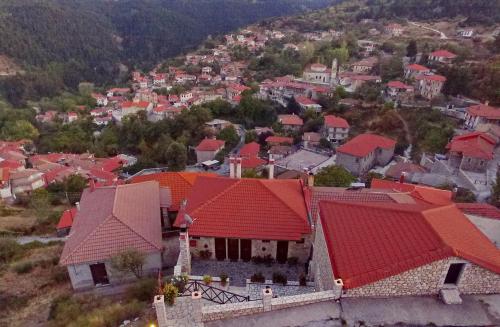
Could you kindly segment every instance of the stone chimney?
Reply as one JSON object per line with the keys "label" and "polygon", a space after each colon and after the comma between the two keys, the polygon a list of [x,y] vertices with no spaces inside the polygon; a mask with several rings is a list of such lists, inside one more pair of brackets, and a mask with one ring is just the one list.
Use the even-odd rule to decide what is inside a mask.
{"label": "stone chimney", "polygon": [[315,178],[313,173],[312,172],[308,172],[307,179],[307,186],[312,187],[314,186],[314,178]]}
{"label": "stone chimney", "polygon": [[181,230],[179,236],[179,248],[180,250],[178,264],[180,264],[181,268],[181,272],[189,275],[191,272],[191,258],[189,241],[189,237],[187,229],[181,228]]}
{"label": "stone chimney", "polygon": [[229,177],[231,178],[235,178],[235,164],[236,160],[235,158],[231,156],[229,159]]}
{"label": "stone chimney", "polygon": [[485,105],[488,106],[489,105],[489,101],[487,101],[489,100],[485,101]]}
{"label": "stone chimney", "polygon": [[243,158],[239,157],[237,158],[236,159],[236,178],[241,179],[242,173],[242,159]]}
{"label": "stone chimney", "polygon": [[268,178],[270,179],[274,179],[274,171],[275,159],[272,158],[272,155],[270,155],[268,167]]}

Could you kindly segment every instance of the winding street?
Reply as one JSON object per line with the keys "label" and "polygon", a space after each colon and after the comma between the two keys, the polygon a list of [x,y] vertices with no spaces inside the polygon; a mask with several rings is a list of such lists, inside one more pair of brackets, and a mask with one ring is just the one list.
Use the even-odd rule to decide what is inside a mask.
{"label": "winding street", "polygon": [[440,39],[448,39],[448,37],[442,32],[436,29],[430,27],[424,26],[424,25],[409,21],[411,22],[408,23],[418,27],[428,30],[432,31],[439,34],[440,35]]}

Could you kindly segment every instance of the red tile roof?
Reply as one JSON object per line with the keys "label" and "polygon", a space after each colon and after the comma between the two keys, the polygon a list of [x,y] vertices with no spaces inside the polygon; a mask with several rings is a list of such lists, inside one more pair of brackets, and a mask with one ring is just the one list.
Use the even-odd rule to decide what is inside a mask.
{"label": "red tile roof", "polygon": [[255,142],[251,142],[251,143],[246,144],[242,147],[241,148],[239,154],[242,157],[253,157],[258,156],[258,155],[260,151],[260,146],[259,144]]}
{"label": "red tile roof", "polygon": [[310,105],[317,105],[317,102],[307,97],[303,96],[295,96],[295,101],[301,105],[307,106]]}
{"label": "red tile roof", "polygon": [[221,140],[211,139],[206,139],[202,140],[198,146],[196,148],[197,151],[216,151],[223,147],[225,145],[225,141]]}
{"label": "red tile roof", "polygon": [[347,154],[358,157],[364,157],[373,151],[378,148],[386,149],[390,149],[395,147],[396,141],[385,137],[374,134],[360,134],[343,145],[337,148],[337,152]]}
{"label": "red tile roof", "polygon": [[406,66],[407,69],[415,71],[430,71],[430,69],[424,66],[417,64],[413,64]]}
{"label": "red tile roof", "polygon": [[298,116],[293,114],[291,115],[278,115],[278,119],[283,125],[287,125],[302,126],[303,124],[303,119]]}
{"label": "red tile roof", "polygon": [[486,203],[457,203],[456,205],[460,210],[466,214],[474,215],[489,218],[496,219],[500,219],[500,210],[493,206]]}
{"label": "red tile roof", "polygon": [[14,170],[25,166],[18,161],[10,160],[2,160],[4,161],[0,161],[0,168],[5,168],[14,169]]}
{"label": "red tile roof", "polygon": [[453,59],[457,57],[457,55],[449,51],[445,50],[439,50],[432,52],[429,56],[446,58],[451,59]]}
{"label": "red tile roof", "polygon": [[329,201],[322,201],[320,205],[320,215],[334,276],[342,279],[345,288],[356,288],[449,257],[461,257],[496,273],[500,273],[500,252],[486,236],[479,231],[460,211],[455,205],[437,206],[410,204],[373,204]]}
{"label": "red tile roof", "polygon": [[254,156],[255,157],[250,157],[242,158],[242,168],[253,169],[260,167],[267,164],[267,161],[258,157]]}
{"label": "red tile roof", "polygon": [[467,108],[467,113],[472,116],[475,116],[484,117],[488,119],[500,119],[500,108],[494,107],[484,104],[480,104],[472,106],[471,106]]}
{"label": "red tile roof", "polygon": [[171,192],[172,202],[171,206],[169,208],[170,211],[178,211],[182,201],[186,199],[192,188],[197,178],[201,176],[206,177],[213,177],[217,175],[210,173],[186,172],[162,172],[160,173],[150,174],[146,175],[136,176],[131,179],[131,183],[139,183],[147,181],[155,181],[159,182],[160,186],[169,188]]}
{"label": "red tile roof", "polygon": [[163,246],[162,242],[160,212],[160,191],[158,182],[145,182],[141,183],[100,188],[94,190],[86,189],[82,195],[80,203],[80,209],[77,213],[68,239],[65,244],[60,261],[61,265],[69,265],[106,260],[130,247],[144,253],[160,252]]}
{"label": "red tile roof", "polygon": [[406,84],[400,81],[391,81],[386,85],[390,88],[405,89],[413,89],[413,87]]}
{"label": "red tile roof", "polygon": [[399,179],[403,173],[413,173],[422,172],[422,173],[426,171],[425,168],[419,165],[408,162],[401,162],[399,163],[395,163],[397,164],[390,166],[386,171],[384,175],[395,179]]}
{"label": "red tile roof", "polygon": [[199,177],[196,181],[188,198],[185,210],[180,210],[174,226],[180,226],[185,222],[184,213],[188,214],[194,222],[189,228],[190,235],[197,236],[239,238],[273,240],[300,240],[304,235],[311,232],[302,186],[300,180],[239,179]]}
{"label": "red tile roof", "polygon": [[348,122],[344,119],[343,118],[332,115],[327,115],[325,116],[324,117],[324,123],[327,127],[336,128],[349,128],[349,126]]}
{"label": "red tile roof", "polygon": [[446,147],[449,151],[461,154],[466,157],[470,157],[482,159],[487,160],[491,160],[493,157],[493,152],[497,142],[489,135],[485,133],[479,132],[474,132],[461,135],[455,136]]}
{"label": "red tile roof", "polygon": [[73,220],[77,212],[77,209],[75,208],[70,208],[72,209],[68,209],[63,212],[57,225],[57,229],[68,228],[72,226],[73,222]]}
{"label": "red tile roof", "polygon": [[274,136],[270,136],[265,139],[266,143],[273,144],[293,144],[293,138],[289,137]]}
{"label": "red tile roof", "polygon": [[452,192],[447,190],[443,190],[425,186],[412,184],[403,183],[385,180],[376,179],[372,179],[371,184],[371,189],[380,189],[396,191],[410,194],[413,197],[425,203],[437,205],[446,205],[452,203]]}
{"label": "red tile roof", "polygon": [[442,76],[443,75],[431,74],[432,75],[426,74],[420,74],[416,76],[416,80],[427,80],[432,81],[443,82],[443,84],[446,80],[446,77]]}
{"label": "red tile roof", "polygon": [[123,102],[121,105],[122,108],[128,108],[132,107],[141,108],[147,108],[150,104],[150,102],[145,101],[141,101],[137,102],[125,101],[127,102]]}

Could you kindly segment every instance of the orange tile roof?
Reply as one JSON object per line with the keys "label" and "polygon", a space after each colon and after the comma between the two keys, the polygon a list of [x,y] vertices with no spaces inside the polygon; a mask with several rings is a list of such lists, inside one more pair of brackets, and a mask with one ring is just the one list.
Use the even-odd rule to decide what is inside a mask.
{"label": "orange tile roof", "polygon": [[497,142],[492,138],[489,134],[480,132],[473,132],[462,135],[456,136],[450,141],[446,147],[449,151],[459,153],[466,157],[470,157],[482,159],[489,160],[493,159],[493,152]]}
{"label": "orange tile roof", "polygon": [[338,128],[349,128],[349,125],[347,121],[343,118],[332,115],[328,115],[324,116],[324,123],[327,127]]}
{"label": "orange tile roof", "polygon": [[447,50],[438,50],[433,52],[428,56],[440,57],[452,59],[457,57],[457,55]]}
{"label": "orange tile roof", "polygon": [[241,147],[239,154],[242,157],[253,157],[258,155],[260,151],[260,146],[259,144],[255,142],[250,142],[252,143],[245,144],[245,145]]}
{"label": "orange tile roof", "polygon": [[57,225],[57,229],[66,228],[71,227],[73,223],[73,220],[77,212],[77,210],[76,208],[72,208],[64,211],[60,218],[60,219]]}
{"label": "orange tile roof", "polygon": [[486,203],[457,203],[456,205],[460,210],[466,214],[474,215],[494,219],[500,219],[500,210],[493,206]]}
{"label": "orange tile roof", "polygon": [[215,151],[219,149],[224,146],[225,142],[226,141],[221,140],[211,139],[206,139],[202,140],[198,146],[196,148],[197,151]]}
{"label": "orange tile roof", "polygon": [[268,136],[265,141],[270,144],[293,144],[293,138],[289,137],[273,136]]}
{"label": "orange tile roof", "polygon": [[397,191],[410,194],[413,197],[425,203],[439,205],[446,205],[452,203],[452,192],[448,190],[443,190],[425,186],[412,184],[403,183],[385,180],[376,179],[372,179],[371,184],[371,189],[381,189]]}
{"label": "orange tile roof", "polygon": [[488,119],[500,119],[500,108],[495,107],[487,105],[488,104],[479,104],[477,105],[471,106],[466,109],[467,113],[472,116],[475,116],[484,117]]}
{"label": "orange tile roof", "polygon": [[171,193],[172,203],[168,210],[172,211],[178,211],[183,200],[186,199],[192,188],[197,178],[201,176],[208,177],[215,177],[217,174],[210,173],[188,172],[162,172],[146,175],[136,176],[131,179],[131,183],[138,183],[146,181],[155,181],[159,182],[160,186],[169,188]]}
{"label": "orange tile roof", "polygon": [[360,134],[341,146],[337,148],[337,152],[343,153],[358,157],[365,157],[371,152],[378,148],[389,149],[395,147],[396,141],[379,135],[373,134]]}
{"label": "orange tile roof", "polygon": [[198,177],[188,198],[186,209],[180,210],[174,226],[181,226],[184,222],[185,213],[189,215],[193,221],[189,229],[189,233],[194,236],[223,237],[272,240],[299,240],[311,231],[301,182],[296,180],[241,179]]}
{"label": "orange tile roof", "polygon": [[298,116],[294,114],[290,115],[278,115],[278,119],[281,123],[281,124],[285,125],[302,126],[303,124],[303,119]]}
{"label": "orange tile roof", "polygon": [[242,158],[242,168],[246,168],[251,169],[257,168],[267,164],[267,161],[258,157],[255,156],[253,157]]}
{"label": "orange tile roof", "polygon": [[417,64],[413,64],[406,66],[407,69],[415,71],[430,71],[430,69],[424,66]]}
{"label": "orange tile roof", "polygon": [[163,246],[162,242],[160,208],[160,190],[158,182],[145,182],[141,183],[99,188],[92,190],[86,189],[82,195],[80,203],[80,209],[77,213],[68,239],[65,244],[60,261],[61,265],[68,265],[106,260],[128,248],[133,248],[144,253],[160,252]]}
{"label": "orange tile roof", "polygon": [[457,256],[500,274],[500,250],[465,217],[455,205],[439,206],[416,204],[375,204],[329,201],[321,201],[320,206],[320,215],[334,276],[343,280],[345,288],[356,288],[449,257]]}

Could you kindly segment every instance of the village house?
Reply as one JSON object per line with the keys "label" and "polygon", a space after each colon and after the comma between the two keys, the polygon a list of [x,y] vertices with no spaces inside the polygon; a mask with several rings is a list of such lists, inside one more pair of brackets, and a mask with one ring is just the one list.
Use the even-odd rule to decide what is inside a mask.
{"label": "village house", "polygon": [[411,180],[413,175],[420,173],[425,173],[426,169],[420,165],[409,162],[398,162],[389,167],[384,174],[385,178],[397,181]]}
{"label": "village house", "polygon": [[315,101],[305,96],[295,96],[294,98],[297,103],[301,108],[304,112],[305,111],[309,109],[313,110],[316,112],[321,112],[322,108],[322,106]]}
{"label": "village house", "polygon": [[446,146],[449,166],[458,169],[477,172],[485,172],[488,164],[493,158],[495,149],[497,142],[493,137],[486,133],[478,132],[473,132],[454,137]]}
{"label": "village house", "polygon": [[394,140],[381,136],[373,134],[360,134],[346,143],[337,148],[337,153],[336,164],[343,167],[353,174],[357,176],[363,175],[376,165],[385,166],[390,162],[393,156],[396,142]]}
{"label": "village house", "polygon": [[197,163],[202,163],[206,161],[213,160],[217,154],[223,149],[225,145],[225,141],[213,139],[207,139],[202,140],[199,145],[195,149],[197,159]]}
{"label": "village house", "polygon": [[316,287],[321,290],[332,289],[341,290],[341,297],[380,297],[430,295],[440,295],[446,303],[461,303],[460,294],[483,294],[500,292],[500,252],[484,234],[480,232],[454,204],[434,205],[415,199],[406,203],[366,203],[359,201],[322,201],[319,205],[319,216],[315,238],[311,274],[315,279]]}
{"label": "village house", "polygon": [[235,97],[240,96],[241,96],[242,93],[247,90],[250,90],[250,88],[244,85],[234,83],[230,83],[226,88],[226,95],[225,95],[228,100],[234,100]]}
{"label": "village house", "polygon": [[429,100],[433,99],[440,94],[446,80],[445,76],[437,75],[431,75],[421,74],[416,76],[417,85],[417,89],[420,95],[425,98]]}
{"label": "village house", "polygon": [[377,84],[382,82],[381,76],[372,75],[358,74],[351,72],[344,72],[339,74],[339,85],[343,86],[346,91],[352,93],[354,92],[365,83],[369,82],[370,83],[377,83]]}
{"label": "village house", "polygon": [[32,168],[19,171],[11,172],[10,175],[10,182],[12,194],[16,195],[22,193],[28,193],[32,191],[45,186],[44,175],[42,172],[36,169],[30,169]]}
{"label": "village house", "polygon": [[394,37],[397,37],[402,35],[403,33],[403,28],[400,24],[394,23],[393,23],[386,26],[385,27],[385,32],[390,35]]}
{"label": "village house", "polygon": [[[126,101],[121,104],[120,109],[121,107],[120,113],[121,117],[120,118],[127,115],[139,113],[137,112],[141,111],[145,111],[149,112],[153,108],[153,104],[149,102],[145,101],[141,101],[137,102]],[[115,116],[115,112],[113,112],[113,116]]]}
{"label": "village house", "polygon": [[303,124],[303,119],[298,116],[294,114],[290,114],[292,115],[278,115],[278,122],[282,125],[284,130],[290,132],[295,132],[300,131],[304,123]]}
{"label": "village house", "polygon": [[375,57],[369,57],[362,60],[356,62],[351,65],[352,70],[354,73],[361,74],[370,73],[378,62],[378,59]]}
{"label": "village house", "polygon": [[92,92],[91,97],[96,100],[97,107],[98,106],[105,106],[108,104],[108,100],[107,97],[101,94],[97,93],[93,93]]}
{"label": "village house", "polygon": [[411,64],[404,67],[404,75],[405,79],[412,79],[421,74],[428,74],[432,71],[430,69],[424,66],[417,64]]}
{"label": "village house", "polygon": [[65,210],[62,214],[58,223],[56,227],[56,232],[58,237],[63,237],[67,236],[70,232],[71,228],[72,225],[77,212],[77,208],[73,206],[73,208]]}
{"label": "village house", "polygon": [[361,50],[362,55],[365,57],[372,55],[377,46],[377,43],[373,41],[369,40],[358,40],[357,43],[358,46]]}
{"label": "village house", "polygon": [[4,199],[12,197],[12,192],[10,182],[10,169],[8,168],[0,168],[0,199]]}
{"label": "village house", "polygon": [[387,83],[386,91],[386,95],[390,98],[397,101],[406,100],[408,100],[414,96],[414,90],[413,86],[408,85],[400,81],[391,81]]}
{"label": "village house", "polygon": [[[186,207],[179,212],[175,226],[187,229],[191,253],[195,258],[200,256],[201,251],[206,251],[211,259],[238,261],[249,261],[254,257],[264,257],[269,256],[280,263],[286,263],[288,259],[294,257],[301,263],[305,263],[309,255],[311,243],[311,228],[302,183],[298,180],[256,179],[240,179],[241,167],[232,167],[233,178],[211,178],[199,177],[194,184],[192,191],[188,197]],[[248,200],[242,202],[243,197]]]}
{"label": "village house", "polygon": [[278,145],[292,145],[293,143],[293,138],[289,137],[275,136],[268,136],[265,140],[265,141],[269,146]]}
{"label": "village house", "polygon": [[247,169],[251,169],[259,171],[267,164],[267,161],[259,157],[260,149],[260,144],[254,142],[250,142],[241,147],[239,154],[241,161],[241,166],[243,170]]}
{"label": "village house", "polygon": [[464,127],[471,130],[475,130],[480,126],[485,124],[500,125],[500,108],[491,106],[490,107],[489,102],[482,104],[474,105],[467,108],[465,112],[465,118]]}
{"label": "village house", "polygon": [[457,56],[457,55],[447,50],[436,50],[438,51],[431,52],[429,55],[428,59],[430,63],[436,63],[451,64],[453,61]]}
{"label": "village house", "polygon": [[218,119],[214,119],[210,121],[205,123],[205,124],[212,132],[217,133],[221,131],[223,129],[227,127],[232,126],[232,123],[226,120]]}
{"label": "village house", "polygon": [[168,195],[160,189],[158,182],[146,182],[142,183],[107,187],[93,187],[85,189],[77,209],[68,239],[65,244],[60,260],[60,264],[67,267],[73,289],[79,290],[123,282],[136,277],[129,274],[114,270],[111,262],[113,258],[126,250],[130,249],[138,251],[146,256],[145,263],[142,269],[145,276],[155,276],[162,268],[162,256],[163,246],[161,228],[161,207],[169,203]]}
{"label": "village house", "polygon": [[467,28],[465,29],[460,29],[457,31],[457,35],[460,37],[465,38],[471,38],[473,36],[474,32],[475,31],[471,28]]}
{"label": "village house", "polygon": [[304,148],[308,149],[312,149],[318,147],[320,143],[321,138],[321,134],[320,133],[312,132],[307,132],[303,134],[302,139]]}
{"label": "village house", "polygon": [[325,115],[324,118],[324,122],[322,130],[322,134],[324,138],[325,138],[329,141],[334,143],[341,142],[347,138],[348,136],[350,126],[346,120],[340,117],[332,115]]}

